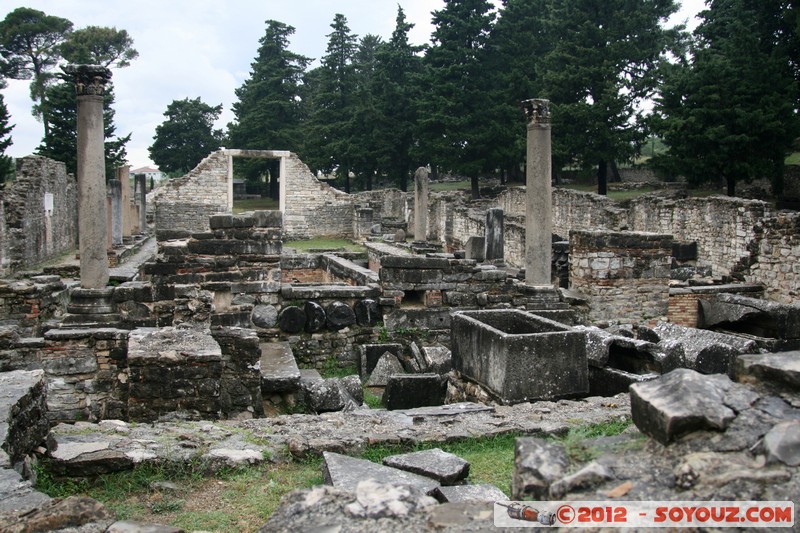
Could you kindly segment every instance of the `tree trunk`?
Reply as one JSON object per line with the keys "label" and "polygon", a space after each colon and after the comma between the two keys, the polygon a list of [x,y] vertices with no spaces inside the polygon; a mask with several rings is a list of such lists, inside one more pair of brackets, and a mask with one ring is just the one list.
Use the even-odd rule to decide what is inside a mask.
{"label": "tree trunk", "polygon": [[477,176],[473,176],[470,178],[471,182],[471,186],[472,200],[476,200],[480,198],[479,183],[478,178]]}
{"label": "tree trunk", "polygon": [[339,169],[342,171],[344,178],[344,184],[345,192],[349,194],[350,192],[350,175],[349,177],[350,172],[348,167],[344,165]]}
{"label": "tree trunk", "polygon": [[605,159],[601,159],[598,164],[597,182],[599,195],[607,195],[607,167]]}
{"label": "tree trunk", "polygon": [[280,192],[279,183],[279,179],[282,179],[282,176],[279,176],[280,170],[280,164],[279,160],[274,160],[270,165],[270,170],[269,197],[274,200],[278,202]]}
{"label": "tree trunk", "polygon": [[726,177],[727,191],[727,195],[731,197],[735,197],[735,185],[736,181],[734,177],[730,176]]}

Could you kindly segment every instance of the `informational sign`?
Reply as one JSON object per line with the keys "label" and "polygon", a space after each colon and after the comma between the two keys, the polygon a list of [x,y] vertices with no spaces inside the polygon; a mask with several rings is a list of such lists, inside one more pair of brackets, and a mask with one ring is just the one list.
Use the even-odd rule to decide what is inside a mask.
{"label": "informational sign", "polygon": [[53,213],[54,203],[53,193],[45,193],[44,198],[44,204],[45,216],[52,216]]}

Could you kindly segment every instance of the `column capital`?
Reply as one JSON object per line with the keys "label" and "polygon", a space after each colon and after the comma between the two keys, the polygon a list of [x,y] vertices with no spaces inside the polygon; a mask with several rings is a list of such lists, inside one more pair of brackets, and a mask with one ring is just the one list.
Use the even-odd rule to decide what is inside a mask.
{"label": "column capital", "polygon": [[551,122],[550,105],[550,101],[545,99],[527,99],[529,100],[522,101],[521,104],[528,120],[528,126],[541,125],[549,125]]}
{"label": "column capital", "polygon": [[97,65],[76,65],[70,64],[61,68],[68,75],[72,76],[75,86],[77,96],[92,95],[103,96],[106,83],[110,80],[112,75],[110,69]]}

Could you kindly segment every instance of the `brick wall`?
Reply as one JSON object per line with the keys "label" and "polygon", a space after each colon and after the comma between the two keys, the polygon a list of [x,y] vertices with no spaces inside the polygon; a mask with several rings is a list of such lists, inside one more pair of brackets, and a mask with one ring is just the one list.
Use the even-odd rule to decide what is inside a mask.
{"label": "brick wall", "polygon": [[670,271],[672,237],[664,234],[597,231],[572,231],[570,235],[570,286],[588,297],[590,301],[590,321],[612,321],[622,318],[636,323],[666,317],[668,312]]}

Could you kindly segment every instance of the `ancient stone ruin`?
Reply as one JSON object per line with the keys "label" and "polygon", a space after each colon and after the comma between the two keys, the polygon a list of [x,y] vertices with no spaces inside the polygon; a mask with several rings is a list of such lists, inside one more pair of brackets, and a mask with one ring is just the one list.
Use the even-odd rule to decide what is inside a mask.
{"label": "ancient stone ruin", "polygon": [[[688,199],[671,192],[640,197],[623,206],[591,194],[550,187],[548,102],[534,99],[525,103],[529,130],[529,183],[480,201],[430,190],[426,168],[416,171],[414,193],[389,190],[348,195],[318,181],[295,154],[281,151],[223,150],[210,154],[196,169],[144,198],[142,184],[132,191],[125,171],[94,199],[109,207],[102,234],[80,233],[103,253],[81,254],[81,264],[42,264],[76,244],[75,182],[59,164],[38,157],[20,160],[17,183],[0,200],[0,391],[0,530],[14,530],[47,516],[75,517],[65,507],[84,510],[98,532],[110,527],[115,518],[94,501],[56,502],[34,489],[30,462],[42,457],[62,476],[89,476],[170,462],[202,464],[209,472],[276,459],[322,456],[325,485],[290,494],[264,527],[264,531],[308,531],[345,524],[348,531],[452,531],[491,527],[494,502],[527,499],[637,500],[748,499],[796,501],[800,479],[800,398],[797,216],[751,200],[712,198]],[[467,462],[434,446],[465,438],[518,433],[512,486],[496,487],[471,481]],[[258,157],[279,159],[280,210],[232,214],[233,158]],[[562,436],[572,428],[631,419],[634,424],[620,435],[590,440],[591,457],[576,458],[547,436]],[[363,251],[316,250],[298,254],[284,243],[319,235],[349,238],[363,245]],[[369,445],[424,444],[432,449],[389,457],[380,465],[352,457]],[[382,408],[367,408],[364,394],[381,396]]]}

